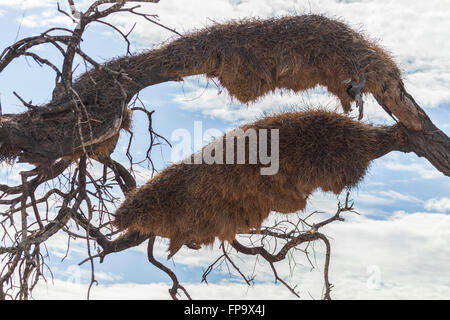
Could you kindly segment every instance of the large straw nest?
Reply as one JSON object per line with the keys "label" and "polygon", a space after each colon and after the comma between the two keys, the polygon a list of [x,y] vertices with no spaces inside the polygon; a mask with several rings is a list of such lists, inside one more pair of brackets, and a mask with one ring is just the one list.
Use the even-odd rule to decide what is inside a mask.
{"label": "large straw nest", "polygon": [[[232,241],[237,233],[244,233],[250,229],[258,229],[271,211],[289,213],[304,209],[309,195],[316,189],[320,189],[338,194],[344,189],[356,186],[363,177],[371,161],[393,150],[404,150],[405,141],[401,133],[400,126],[384,127],[365,124],[353,120],[346,116],[323,110],[311,111],[290,112],[267,117],[240,128],[245,131],[249,129],[279,129],[279,172],[274,175],[261,175],[260,168],[264,167],[258,160],[257,164],[240,164],[187,164],[182,162],[171,165],[145,184],[128,195],[115,214],[114,225],[121,230],[137,231],[143,234],[153,233],[170,239],[170,251],[172,255],[184,244],[211,244],[217,236],[221,240]],[[219,138],[213,144],[224,143],[224,138]],[[211,144],[202,150],[211,150]],[[224,148],[224,160],[226,156],[226,148]],[[269,131],[269,145],[271,136]]]}
{"label": "large straw nest", "polygon": [[[350,86],[364,78],[366,82],[364,92],[379,95],[389,95],[389,90],[393,95],[396,88],[402,83],[400,70],[387,52],[373,41],[367,39],[340,20],[328,18],[322,15],[311,14],[267,19],[250,19],[213,25],[198,31],[190,33],[142,56],[142,66],[146,66],[146,57],[154,66],[154,61],[164,61],[162,68],[168,75],[182,77],[189,75],[202,74],[219,79],[220,83],[226,88],[231,96],[244,103],[254,101],[277,88],[292,90],[296,92],[322,85],[339,98],[345,111],[349,111],[354,98],[348,91]],[[143,72],[149,68],[143,67]]]}

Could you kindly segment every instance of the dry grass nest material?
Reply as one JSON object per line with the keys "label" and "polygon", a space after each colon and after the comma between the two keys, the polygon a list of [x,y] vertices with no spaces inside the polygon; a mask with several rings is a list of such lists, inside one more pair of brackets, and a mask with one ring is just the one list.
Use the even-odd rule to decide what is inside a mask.
{"label": "dry grass nest material", "polygon": [[[137,231],[143,234],[153,233],[160,236],[170,238],[170,251],[172,255],[184,244],[200,245],[212,243],[217,236],[220,240],[232,241],[237,233],[244,233],[250,229],[258,229],[271,211],[290,213],[304,209],[309,195],[316,189],[320,189],[338,194],[345,188],[355,187],[364,176],[371,161],[393,150],[404,150],[405,144],[400,125],[388,127],[363,124],[346,116],[323,110],[300,112],[289,112],[267,117],[241,127],[245,131],[250,128],[257,129],[279,129],[279,172],[274,175],[260,175],[260,161],[256,164],[187,164],[182,162],[171,165],[145,184],[128,195],[115,214],[114,225],[121,230]],[[223,142],[223,137],[212,143]],[[224,148],[224,160],[227,155]],[[270,133],[268,144],[270,147]]]}

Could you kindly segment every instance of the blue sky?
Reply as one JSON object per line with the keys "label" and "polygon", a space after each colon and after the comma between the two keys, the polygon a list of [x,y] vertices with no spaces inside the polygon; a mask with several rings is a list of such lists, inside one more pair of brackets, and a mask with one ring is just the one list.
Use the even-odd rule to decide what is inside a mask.
{"label": "blue sky", "polygon": [[[333,298],[450,298],[450,292],[450,231],[450,181],[431,166],[427,161],[412,154],[394,152],[374,162],[364,181],[352,194],[361,216],[351,215],[345,222],[333,224],[324,230],[332,240],[333,252],[330,279],[335,285]],[[213,22],[246,17],[265,17],[314,12],[342,18],[355,28],[360,28],[390,51],[404,72],[407,88],[437,125],[450,136],[450,44],[447,39],[450,34],[450,4],[439,1],[338,1],[330,0],[308,1],[280,0],[238,1],[228,0],[190,1],[188,6],[180,0],[161,0],[159,4],[144,5],[142,11],[159,14],[162,22],[182,32],[202,27]],[[191,77],[182,82],[160,84],[143,90],[140,95],[148,107],[154,110],[154,130],[168,138],[179,127],[193,132],[194,121],[202,121],[203,129],[214,128],[224,131],[250,121],[268,111],[280,112],[284,108],[307,105],[335,107],[339,102],[320,88],[298,95],[276,93],[246,107],[231,101],[225,90],[220,94],[214,83],[206,81],[203,77]],[[257,263],[257,284],[250,289],[235,277],[230,278],[225,269],[210,276],[210,285],[200,284],[202,270],[219,255],[217,244],[213,249],[205,248],[195,253],[183,248],[173,261],[164,262],[173,268],[194,298],[293,298],[287,290],[274,283],[268,266]],[[148,264],[143,246],[121,253],[108,256],[104,263],[96,265],[99,283],[92,291],[93,298],[120,299],[127,298],[166,299],[169,282],[164,274]],[[54,24],[72,26],[69,20],[56,14],[56,1],[11,1],[0,0],[0,50],[18,39],[41,32]],[[0,75],[0,93],[4,114],[25,111],[11,92],[16,91],[27,100],[42,104],[50,99],[54,76],[50,69],[37,67],[33,61],[21,58],[6,68]],[[85,258],[84,243],[74,244],[68,257],[61,263],[67,239],[60,234],[48,243],[55,281],[40,286],[35,293],[36,298],[85,298],[89,274],[76,269],[76,264]],[[125,44],[117,35],[101,26],[93,26],[87,31],[82,48],[98,61],[105,61],[125,53]],[[304,260],[289,280],[299,284],[302,298],[319,298],[323,287],[320,270],[323,263],[323,247],[317,245],[317,270],[311,272]],[[143,21],[139,21],[133,36],[133,50],[152,48],[173,35]],[[135,157],[142,157],[147,147],[146,122],[142,114],[136,114],[133,121]],[[317,192],[309,203],[306,213],[318,209],[331,214],[335,211],[336,199],[333,195]],[[371,97],[366,97],[367,111],[364,122],[391,123]],[[171,151],[167,145],[152,152],[158,170],[170,165]],[[123,133],[113,156],[118,161],[127,162],[124,152],[129,137]],[[0,170],[2,182],[13,182],[20,167],[2,166]],[[126,16],[116,16],[109,20],[125,30],[135,21]],[[241,261],[242,269],[251,273],[256,261],[252,258]],[[164,261],[166,242],[161,239],[157,249],[158,258]],[[57,61],[57,54],[45,47],[38,52]],[[140,168],[139,182],[142,183],[150,177],[147,168]],[[374,288],[368,284],[374,275],[380,276],[380,285]],[[288,263],[279,266],[282,276],[289,277]],[[81,8],[91,1],[74,1]]]}

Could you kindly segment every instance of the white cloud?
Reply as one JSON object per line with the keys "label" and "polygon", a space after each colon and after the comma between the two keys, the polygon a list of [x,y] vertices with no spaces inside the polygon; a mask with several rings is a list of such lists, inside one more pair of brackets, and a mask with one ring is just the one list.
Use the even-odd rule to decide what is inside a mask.
{"label": "white cloud", "polygon": [[[319,107],[331,110],[341,112],[340,103],[336,97],[328,93],[325,89],[321,87],[294,94],[293,92],[277,90],[275,94],[269,94],[258,100],[245,106],[238,104],[230,97],[226,91],[219,91],[212,82],[196,77],[188,77],[182,84],[174,83],[173,85],[180,88],[179,93],[173,94],[172,101],[180,106],[182,109],[193,112],[200,112],[206,116],[232,122],[252,121],[260,117],[265,113],[277,113],[287,109],[317,108]],[[384,119],[384,122],[390,122],[389,117],[379,106],[371,96],[366,96],[365,111],[365,119],[369,122],[373,122],[374,119]],[[352,116],[357,115],[356,110],[353,110]]]}
{"label": "white cloud", "polygon": [[[65,269],[56,267],[55,266],[52,270],[53,275],[57,278],[62,279],[72,279],[78,281],[78,280],[83,283],[89,283],[91,279],[92,274],[90,269],[83,269],[76,265],[71,265]],[[118,274],[114,274],[110,272],[105,272],[95,271],[95,279],[100,282],[109,281],[119,281],[123,279],[122,275]],[[75,275],[78,279],[73,279]]]}
{"label": "white cloud", "polygon": [[[332,251],[330,275],[330,281],[334,284],[333,299],[445,299],[450,297],[450,287],[448,283],[448,270],[450,266],[450,248],[446,245],[450,240],[450,216],[441,214],[418,213],[410,214],[399,212],[387,220],[377,221],[352,214],[345,214],[346,221],[333,223],[322,230],[331,240]],[[249,288],[244,284],[226,281],[207,285],[198,283],[183,283],[195,299],[283,299],[294,298],[284,287],[274,284],[270,268],[257,264],[257,280],[262,281]],[[168,299],[168,283],[137,284],[131,283],[105,285],[100,282],[100,286],[92,288],[92,298],[97,299]],[[301,297],[306,300],[310,298],[308,291],[315,298],[319,298],[323,286],[322,271],[324,250],[322,245],[315,245],[317,270],[310,272],[308,265],[301,254],[297,257],[299,262],[305,264],[298,266],[292,278],[292,283],[298,283]],[[76,285],[56,279],[55,284],[40,284],[35,293],[35,299],[85,299],[88,285]],[[244,272],[251,272],[253,267],[252,258],[244,261],[236,260]],[[278,263],[279,273],[287,280],[290,271],[288,264]],[[213,261],[210,249],[202,249],[198,253],[208,256],[209,262]],[[178,259],[177,265],[192,261]],[[371,282],[379,278],[380,282]]]}
{"label": "white cloud", "polygon": [[[278,285],[265,284],[255,287],[249,288],[244,285],[225,282],[218,284],[199,284],[195,283],[183,284],[190,294],[195,299],[219,300],[224,298],[247,299],[267,299],[267,291],[277,295],[277,299],[294,299],[289,293]],[[123,284],[118,284],[93,286],[91,293],[91,299],[122,300],[151,300],[170,299],[168,292],[170,285],[166,283],[138,284],[133,283],[127,283]],[[75,299],[86,299],[87,285],[81,285],[57,280],[52,284],[39,284],[33,296],[36,299],[62,300]]]}
{"label": "white cloud", "polygon": [[414,153],[408,154],[404,154],[400,152],[394,152],[390,153],[377,161],[377,165],[379,165],[381,169],[386,169],[392,171],[408,173],[407,180],[409,182],[419,180],[439,180],[448,179],[445,175],[436,170],[430,162],[423,158],[418,158]]}
{"label": "white cloud", "polygon": [[27,15],[22,18],[18,18],[16,21],[21,22],[22,26],[32,28],[40,27],[55,26],[53,25],[68,27],[73,27],[76,25],[66,16],[59,15],[57,16],[51,16],[51,11],[45,11],[41,14],[31,15]]}
{"label": "white cloud", "polygon": [[420,203],[423,201],[415,197],[407,194],[403,194],[393,190],[386,191],[374,191],[358,192],[356,196],[356,200],[358,204],[362,204],[374,206],[381,205],[389,205],[401,202],[411,202]]}
{"label": "white cloud", "polygon": [[53,6],[56,8],[56,2],[58,1],[52,0],[17,0],[13,1],[7,0],[0,0],[0,6],[9,7],[21,10],[25,9],[38,8],[43,8]]}
{"label": "white cloud", "polygon": [[450,212],[450,198],[446,197],[442,197],[444,198],[436,198],[426,201],[425,205],[425,209],[430,211],[434,210],[445,213],[446,212]]}
{"label": "white cloud", "polygon": [[421,163],[412,163],[402,162],[386,161],[382,163],[386,169],[396,171],[402,171],[414,173],[416,177],[418,176],[423,179],[436,179],[444,177],[444,175],[435,169],[432,165],[427,162]]}
{"label": "white cloud", "polygon": [[11,185],[14,184],[20,184],[21,178],[19,172],[20,169],[13,168],[13,167],[6,164],[3,164],[0,168],[0,175],[2,178],[2,183]]}
{"label": "white cloud", "polygon": [[392,190],[387,190],[389,191],[380,191],[379,194],[386,197],[391,199],[394,201],[399,202],[397,201],[410,202],[414,202],[419,203],[423,201],[419,199],[418,198],[411,195],[405,194]]}

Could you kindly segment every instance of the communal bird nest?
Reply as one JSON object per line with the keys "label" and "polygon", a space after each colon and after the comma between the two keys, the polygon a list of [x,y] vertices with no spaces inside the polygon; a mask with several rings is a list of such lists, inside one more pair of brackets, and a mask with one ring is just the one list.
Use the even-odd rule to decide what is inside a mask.
{"label": "communal bird nest", "polygon": [[251,102],[278,88],[291,90],[298,92],[320,85],[324,86],[340,99],[343,109],[347,112],[351,110],[351,102],[357,98],[360,105],[362,93],[371,93],[378,97],[395,96],[394,92],[402,83],[400,71],[387,52],[373,42],[368,40],[342,22],[319,15],[303,15],[262,20],[252,19],[215,25],[187,35],[164,46],[160,50],[150,53],[172,58],[165,67],[167,74],[182,77],[186,75],[203,73],[210,77],[218,78],[221,84],[228,90],[229,94],[244,103]]}
{"label": "communal bird nest", "polygon": [[[170,255],[174,254],[183,244],[198,246],[213,243],[216,237],[223,241],[233,241],[237,234],[260,228],[263,221],[271,211],[290,213],[304,209],[309,195],[316,189],[333,192],[338,195],[343,189],[355,186],[363,177],[371,161],[393,150],[409,151],[401,126],[397,125],[390,127],[363,124],[346,116],[327,111],[288,112],[267,117],[241,127],[243,134],[236,136],[236,143],[232,150],[223,145],[235,138],[234,131],[217,140],[186,160],[172,165],[158,174],[144,185],[129,194],[115,214],[114,225],[121,229],[148,235],[153,233],[159,236],[170,238]],[[273,141],[274,136],[268,134],[268,153],[275,152],[275,147],[279,148],[278,170],[272,174],[261,174],[264,167],[259,156],[255,164],[238,164],[236,155],[232,154],[233,164],[227,162],[227,152],[236,152],[240,138],[245,140],[245,149],[249,160],[253,142],[247,132],[259,132],[264,129],[271,132],[277,128],[277,141]],[[204,158],[206,154],[217,155],[220,150],[222,163],[198,163],[199,154]],[[267,143],[258,138],[258,143]]]}

